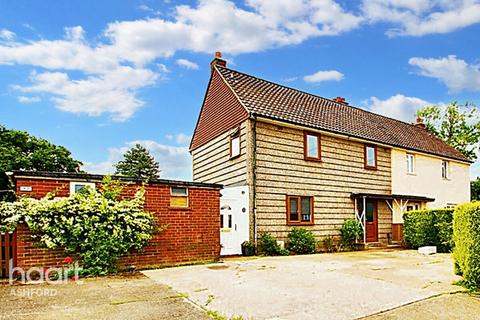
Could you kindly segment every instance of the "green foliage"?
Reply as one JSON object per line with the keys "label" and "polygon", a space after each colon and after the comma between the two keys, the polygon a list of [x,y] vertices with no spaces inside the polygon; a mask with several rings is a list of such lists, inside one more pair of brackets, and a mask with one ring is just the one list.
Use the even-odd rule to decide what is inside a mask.
{"label": "green foliage", "polygon": [[440,252],[450,252],[453,247],[453,242],[452,237],[453,231],[452,227],[453,213],[453,209],[435,209],[433,210],[419,210],[406,212],[403,216],[404,222],[404,236],[406,244],[410,247],[415,248],[423,246],[437,246],[437,250]]}
{"label": "green foliage", "polygon": [[345,249],[356,250],[355,242],[363,236],[363,231],[361,226],[359,222],[355,219],[347,219],[343,224],[340,231],[341,235],[341,246]]}
{"label": "green foliage", "polygon": [[299,254],[308,254],[315,253],[316,249],[316,241],[314,236],[311,231],[304,228],[299,228],[295,227],[288,233],[288,249],[292,252]]}
{"label": "green foliage", "polygon": [[480,177],[477,177],[477,179],[472,181],[471,182],[471,201],[480,200]]}
{"label": "green foliage", "polygon": [[259,240],[259,247],[260,251],[266,255],[270,256],[285,255],[289,255],[288,250],[284,249],[282,249],[275,239],[274,239],[270,233],[266,232],[260,235]]}
{"label": "green foliage", "polygon": [[479,110],[475,105],[471,104],[460,105],[456,102],[454,102],[444,108],[437,106],[429,106],[419,110],[416,114],[424,119],[426,125],[428,130],[472,160],[477,158],[477,152],[479,148],[480,136],[480,123]]}
{"label": "green foliage", "polygon": [[138,177],[148,179],[155,179],[159,177],[159,165],[150,154],[148,150],[139,144],[137,144],[129,150],[124,154],[124,159],[118,162],[115,166],[116,170],[116,174],[125,176],[134,177]]}
{"label": "green foliage", "polygon": [[[0,125],[0,192],[0,196],[5,195],[10,188],[5,172],[17,170],[46,171],[69,172],[80,172],[81,162],[73,159],[70,152],[64,147],[54,145],[43,139],[37,138],[23,131],[9,130]],[[11,196],[15,194],[10,192]]]}
{"label": "green foliage", "polygon": [[473,288],[480,288],[480,202],[477,201],[458,206],[455,210],[453,221],[453,238],[455,245],[453,252],[453,256],[455,263],[455,269],[456,273],[462,275],[464,279],[463,283],[468,287]]}
{"label": "green foliage", "polygon": [[97,191],[87,187],[85,192],[74,194],[67,198],[52,198],[48,196],[39,200],[28,198],[23,198],[14,203],[0,202],[0,209],[1,215],[0,230],[13,230],[19,222],[25,222],[31,231],[35,240],[51,249],[64,248],[66,254],[77,253],[81,260],[84,269],[94,275],[103,274],[115,270],[115,262],[131,250],[141,250],[152,237],[155,230],[154,215],[143,210],[144,198],[144,189],[140,188],[132,199],[118,199],[121,191],[115,183],[110,184],[107,177],[104,187]]}

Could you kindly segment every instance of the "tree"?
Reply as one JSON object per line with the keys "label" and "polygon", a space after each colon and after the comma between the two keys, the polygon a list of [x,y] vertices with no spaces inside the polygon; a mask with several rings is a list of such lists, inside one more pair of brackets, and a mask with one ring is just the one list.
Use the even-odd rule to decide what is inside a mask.
{"label": "tree", "polygon": [[471,160],[477,159],[477,152],[479,148],[480,136],[480,125],[479,110],[475,105],[467,103],[464,105],[460,105],[456,101],[445,107],[437,106],[427,106],[417,111],[417,116],[422,117],[428,130],[462,153]]}
{"label": "tree", "polygon": [[471,199],[472,201],[476,200],[480,200],[480,177],[479,178],[478,176],[476,180],[471,181]]}
{"label": "tree", "polygon": [[117,175],[120,175],[132,177],[138,177],[146,179],[153,179],[158,178],[160,173],[159,166],[158,162],[155,161],[154,157],[150,154],[148,150],[139,144],[137,144],[129,150],[123,155],[124,159],[118,162],[115,166]]}
{"label": "tree", "polygon": [[6,129],[4,126],[0,125],[0,192],[0,197],[4,196],[10,187],[5,173],[10,171],[19,170],[42,171],[71,172],[80,172],[81,162],[72,158],[70,152],[65,147],[52,144],[46,140],[35,137],[23,131],[13,130]]}

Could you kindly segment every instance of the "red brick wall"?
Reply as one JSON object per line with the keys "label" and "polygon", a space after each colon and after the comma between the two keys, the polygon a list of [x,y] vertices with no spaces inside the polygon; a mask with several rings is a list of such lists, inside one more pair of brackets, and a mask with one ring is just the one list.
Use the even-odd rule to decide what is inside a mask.
{"label": "red brick wall", "polygon": [[[189,187],[189,208],[182,209],[170,208],[170,186],[165,184],[151,184],[146,186],[145,203],[145,210],[154,213],[157,217],[159,226],[167,226],[164,230],[154,235],[154,237],[142,252],[134,252],[120,259],[119,264],[120,269],[134,264],[137,268],[146,268],[206,261],[218,260],[220,253],[219,217],[220,207],[220,191],[215,189],[195,187]],[[39,247],[33,243],[28,229],[23,225],[17,229],[17,266],[25,268],[36,266],[59,266],[65,255],[62,250],[50,250]],[[18,178],[16,184],[17,194],[40,198],[55,189],[57,196],[69,196],[69,181],[62,180],[36,179],[30,179]],[[32,186],[32,192],[20,192],[20,186]],[[126,194],[132,194],[136,186],[129,186],[126,190]]]}

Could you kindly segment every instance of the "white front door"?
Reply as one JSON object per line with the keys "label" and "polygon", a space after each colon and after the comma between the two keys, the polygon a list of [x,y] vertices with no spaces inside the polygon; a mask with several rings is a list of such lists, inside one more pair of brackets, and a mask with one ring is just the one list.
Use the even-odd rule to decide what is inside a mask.
{"label": "white front door", "polygon": [[248,190],[248,186],[242,186],[240,187],[235,187],[225,188],[221,191],[220,206],[220,227],[221,255],[237,255],[241,254],[241,246],[242,242],[249,240],[249,212],[248,207],[249,201]]}

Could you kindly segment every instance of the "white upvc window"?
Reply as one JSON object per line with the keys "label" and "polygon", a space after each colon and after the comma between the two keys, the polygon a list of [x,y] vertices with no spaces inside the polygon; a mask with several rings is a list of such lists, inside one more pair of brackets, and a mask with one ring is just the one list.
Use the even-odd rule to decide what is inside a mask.
{"label": "white upvc window", "polygon": [[442,160],[442,178],[445,179],[449,179],[449,161],[446,160]]}
{"label": "white upvc window", "polygon": [[407,173],[412,174],[416,173],[415,172],[415,155],[413,154],[408,153],[407,152],[406,157]]}
{"label": "white upvc window", "polygon": [[70,195],[72,195],[81,191],[83,188],[88,187],[93,188],[91,189],[95,190],[95,183],[83,182],[77,182],[73,181],[71,182],[70,183]]}

